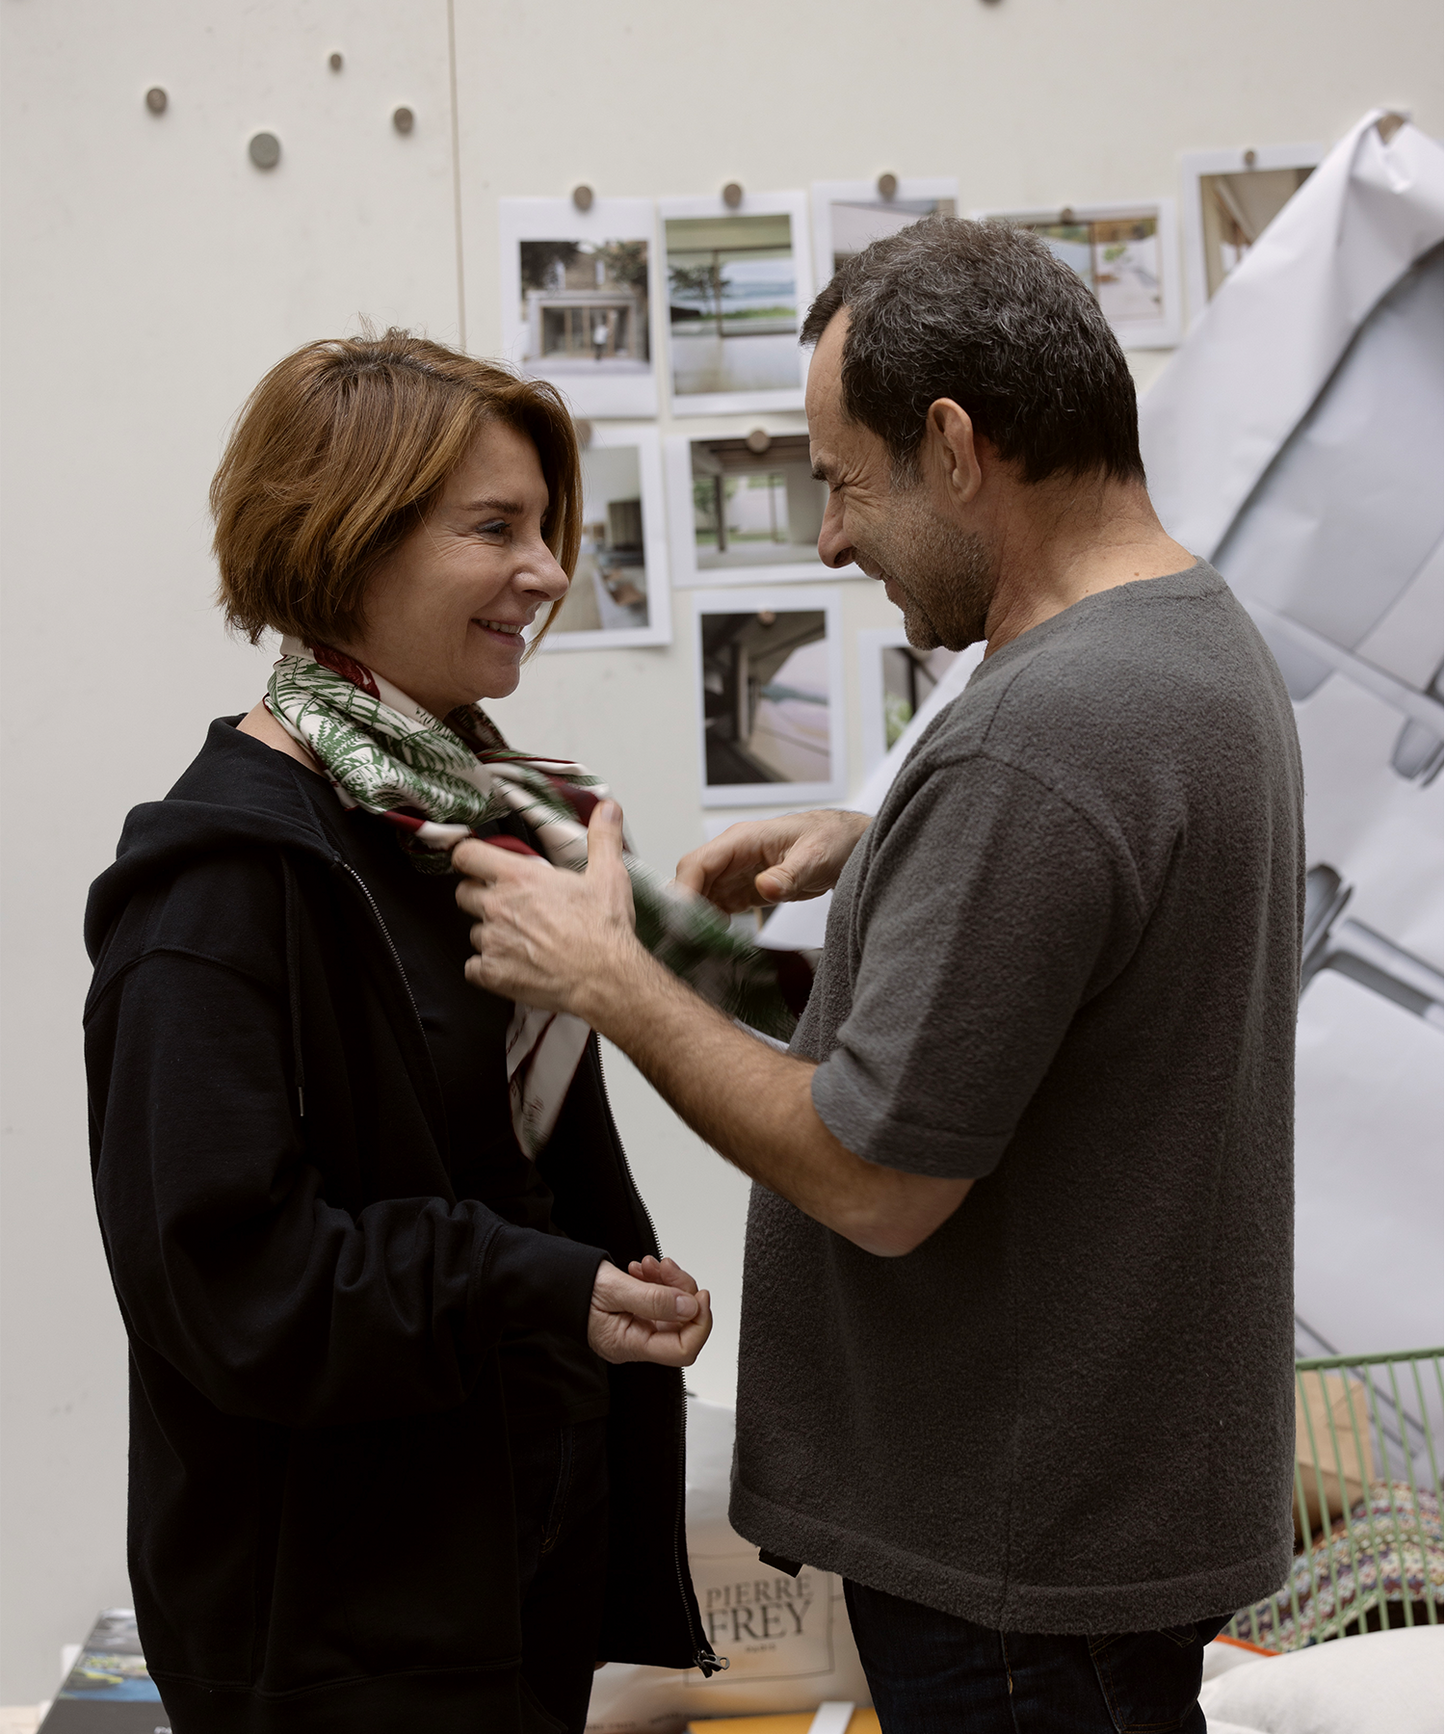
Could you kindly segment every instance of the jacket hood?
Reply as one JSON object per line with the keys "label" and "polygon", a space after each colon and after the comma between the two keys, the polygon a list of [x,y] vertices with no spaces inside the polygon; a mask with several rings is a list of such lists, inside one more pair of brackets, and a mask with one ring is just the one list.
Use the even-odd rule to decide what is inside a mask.
{"label": "jacket hood", "polygon": [[118,845],[116,861],[93,881],[87,903],[84,933],[88,953],[94,963],[109,930],[129,899],[145,884],[169,876],[195,857],[243,846],[289,848],[334,860],[336,851],[312,807],[295,766],[281,753],[236,728],[237,717],[213,720],[201,752],[163,800],[136,805],[127,816]]}

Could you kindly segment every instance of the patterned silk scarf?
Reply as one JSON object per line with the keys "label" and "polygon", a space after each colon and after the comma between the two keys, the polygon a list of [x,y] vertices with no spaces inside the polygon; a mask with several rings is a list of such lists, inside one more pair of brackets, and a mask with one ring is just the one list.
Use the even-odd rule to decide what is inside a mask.
{"label": "patterned silk scarf", "polygon": [[[608,788],[578,763],[532,757],[513,751],[479,706],[462,706],[440,721],[380,676],[332,649],[286,637],[267,690],[267,707],[284,729],[319,761],[343,805],[380,815],[398,827],[398,839],[421,871],[450,872],[450,850],[479,827],[512,815],[522,820],[537,852],[557,867],[580,871],[587,863],[586,821]],[[712,905],[656,875],[629,852],[625,856],[632,887],[638,937],[659,960],[726,1014],[775,1039],[787,1040],[805,1001],[812,971],[798,954],[763,950],[740,935]],[[535,1158],[550,1137],[590,1033],[582,1019],[517,1004],[507,1035],[507,1063],[514,1126],[522,1149]],[[526,845],[508,836],[502,845],[525,851]]]}

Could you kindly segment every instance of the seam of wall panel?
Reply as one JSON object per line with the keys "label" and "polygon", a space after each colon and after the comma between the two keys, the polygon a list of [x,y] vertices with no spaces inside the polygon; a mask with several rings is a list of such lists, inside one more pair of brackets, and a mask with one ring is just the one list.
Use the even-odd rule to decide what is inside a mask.
{"label": "seam of wall panel", "polygon": [[446,0],[451,121],[451,137],[458,317],[458,347],[465,352],[467,345],[462,216],[461,175],[455,12],[455,0]]}

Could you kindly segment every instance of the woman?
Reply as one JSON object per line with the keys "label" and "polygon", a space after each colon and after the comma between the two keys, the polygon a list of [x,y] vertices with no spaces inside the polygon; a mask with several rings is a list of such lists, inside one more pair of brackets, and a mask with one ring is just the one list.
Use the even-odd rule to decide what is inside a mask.
{"label": "woman", "polygon": [[[142,1641],[175,1731],[581,1729],[594,1665],[606,1658],[712,1670],[684,1553],[681,1376],[710,1331],[708,1295],[660,1252],[617,1140],[590,1031],[495,999],[464,982],[469,921],[456,906],[448,849],[473,834],[573,865],[591,800],[582,770],[511,754],[475,703],[516,687],[528,623],[565,593],[579,538],[581,491],[573,426],[554,391],[402,333],[376,340],[312,343],[275,367],[246,406],[212,487],[222,602],[233,627],[285,635],[267,699],[242,719],[220,719],[168,799],[134,809],[86,917],[96,976],[86,1012],[95,1188],[107,1252],[132,1345],[131,1572]],[[678,915],[639,878],[639,920],[679,968],[705,953],[739,964],[725,933]]]}

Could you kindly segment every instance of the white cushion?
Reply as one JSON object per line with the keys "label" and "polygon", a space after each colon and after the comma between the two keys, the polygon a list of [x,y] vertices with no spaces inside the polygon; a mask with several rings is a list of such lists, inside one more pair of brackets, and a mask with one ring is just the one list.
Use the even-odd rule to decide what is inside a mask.
{"label": "white cushion", "polygon": [[1263,1734],[1440,1734],[1445,1713],[1445,1628],[1418,1626],[1327,1642],[1229,1671],[1205,1683],[1199,1696],[1212,1734],[1226,1734],[1230,1723]]}

